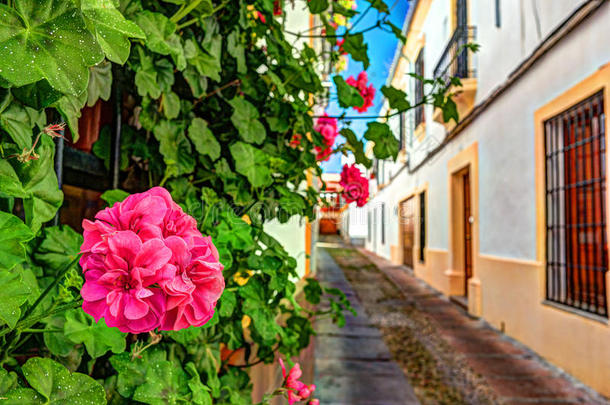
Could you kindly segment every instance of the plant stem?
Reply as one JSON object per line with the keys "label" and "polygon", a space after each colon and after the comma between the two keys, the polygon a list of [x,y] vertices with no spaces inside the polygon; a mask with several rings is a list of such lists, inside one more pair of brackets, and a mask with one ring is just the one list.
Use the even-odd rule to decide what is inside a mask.
{"label": "plant stem", "polygon": [[63,330],[58,328],[50,329],[42,329],[30,328],[26,328],[21,330],[23,331],[21,332],[28,333],[56,333],[63,332]]}
{"label": "plant stem", "polygon": [[200,4],[202,0],[194,0],[193,2],[183,9],[179,9],[169,20],[175,23],[179,21],[194,9]]}
{"label": "plant stem", "polygon": [[43,292],[34,303],[34,304],[25,311],[21,318],[20,322],[27,318],[30,314],[31,315],[36,308],[43,300],[56,285],[62,280],[65,275],[78,261],[83,254],[78,254],[75,258],[68,263],[56,276],[52,282]]}

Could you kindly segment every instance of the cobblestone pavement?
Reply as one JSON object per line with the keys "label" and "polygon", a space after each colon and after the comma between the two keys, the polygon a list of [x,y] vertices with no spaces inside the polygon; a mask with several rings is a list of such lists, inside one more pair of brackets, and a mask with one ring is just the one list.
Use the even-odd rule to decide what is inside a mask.
{"label": "cobblestone pavement", "polygon": [[[460,308],[413,276],[405,266],[397,266],[362,249],[345,248],[337,239],[333,244],[321,244],[327,248],[320,249],[320,279],[334,284],[356,298],[358,313],[369,315],[350,319],[346,331],[338,330],[323,322],[316,325],[319,334],[316,344],[316,372],[316,382],[321,384],[320,399],[333,399],[327,403],[369,403],[373,404],[416,403],[403,400],[405,393],[390,401],[364,402],[338,401],[328,393],[337,392],[326,388],[330,382],[336,382],[338,387],[353,389],[355,384],[357,395],[368,390],[390,391],[408,385],[397,378],[386,381],[381,376],[386,373],[396,376],[394,359],[403,370],[410,383],[409,393],[414,392],[421,404],[610,404],[610,402],[559,369],[551,365],[526,347],[491,328],[484,321],[472,319]],[[364,370],[367,377],[349,377],[347,373],[359,373]],[[337,262],[346,277],[342,277],[329,255]],[[356,351],[358,358],[354,364],[349,362]]]}
{"label": "cobblestone pavement", "polygon": [[315,326],[317,333],[315,340],[315,372],[316,396],[323,405],[378,405],[419,404],[411,386],[397,363],[392,361],[390,353],[382,338],[380,331],[372,325],[341,269],[324,248],[318,250],[318,278],[323,285],[335,287],[344,291],[358,312],[358,317],[347,315],[345,327],[339,328],[327,320],[316,321]]}

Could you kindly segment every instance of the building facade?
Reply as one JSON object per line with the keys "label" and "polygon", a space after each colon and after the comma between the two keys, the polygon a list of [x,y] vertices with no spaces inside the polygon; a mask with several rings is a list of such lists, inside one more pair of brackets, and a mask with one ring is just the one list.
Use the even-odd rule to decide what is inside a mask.
{"label": "building facade", "polygon": [[[467,306],[468,312],[521,342],[606,396],[610,396],[610,352],[608,248],[607,135],[610,125],[605,117],[610,105],[610,1],[595,0],[413,0],[404,28],[408,41],[397,50],[388,82],[405,91],[415,105],[430,90],[408,73],[432,77],[460,76],[462,87],[452,89],[460,116],[459,123],[444,123],[441,112],[428,105],[388,119],[400,139],[402,148],[396,161],[375,161],[366,213],[366,248],[396,263],[412,267],[416,276],[442,292]],[[469,41],[479,43],[480,51],[474,54],[462,46]]]}

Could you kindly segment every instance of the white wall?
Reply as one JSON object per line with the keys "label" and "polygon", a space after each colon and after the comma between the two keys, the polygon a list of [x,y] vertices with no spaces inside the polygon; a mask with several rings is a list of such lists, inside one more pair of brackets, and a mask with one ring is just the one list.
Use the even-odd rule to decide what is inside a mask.
{"label": "white wall", "polygon": [[[479,209],[480,253],[522,259],[535,260],[536,236],[535,227],[534,152],[534,111],[593,73],[601,66],[610,62],[610,49],[605,39],[610,37],[610,2],[604,6],[551,50],[520,79],[439,153],[416,172],[403,171],[388,185],[375,194],[367,206],[377,214],[379,203],[385,202],[389,221],[395,221],[394,211],[399,201],[407,196],[416,188],[428,182],[428,248],[448,249],[448,160],[474,142],[478,142],[479,166]],[[520,0],[502,0],[502,27],[495,28],[493,1],[480,0],[471,2],[476,15],[481,17],[474,21],[479,31],[479,41],[482,45],[479,55],[479,83],[477,99],[481,100],[494,88],[500,85],[525,57],[520,40]],[[542,37],[551,31],[555,25],[567,17],[583,1],[577,0],[538,0]],[[428,21],[425,25],[426,43],[426,55],[438,56],[445,43],[435,30],[442,30],[448,0],[437,0],[432,3]],[[367,247],[390,259],[390,244],[398,244],[398,223],[386,224],[387,239],[384,247],[374,239]],[[526,6],[524,48],[527,54],[537,46],[537,34],[533,18],[527,8],[531,9],[531,0],[523,0]],[[410,156],[412,166],[423,159],[431,145],[425,145],[426,139],[441,142],[444,136],[428,132],[422,144],[415,143]],[[426,63],[426,73],[436,65],[435,57],[434,62]]]}

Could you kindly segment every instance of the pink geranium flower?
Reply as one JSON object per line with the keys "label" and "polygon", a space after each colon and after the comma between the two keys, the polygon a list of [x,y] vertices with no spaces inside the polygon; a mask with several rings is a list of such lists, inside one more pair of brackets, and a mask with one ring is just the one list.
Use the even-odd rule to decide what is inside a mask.
{"label": "pink geranium flower", "polygon": [[152,239],[143,243],[135,232],[129,230],[115,232],[106,236],[107,249],[104,255],[89,255],[81,264],[85,272],[85,282],[81,290],[83,300],[83,310],[97,319],[104,318],[108,326],[117,327],[123,332],[140,333],[149,331],[159,326],[164,315],[166,302],[163,292],[153,285],[161,280],[173,277],[176,268],[169,264],[173,252],[159,239]]}
{"label": "pink geranium flower", "polygon": [[287,394],[289,405],[291,405],[299,401],[309,398],[316,388],[313,384],[309,386],[298,380],[302,377],[302,372],[299,363],[296,363],[294,367],[287,373],[283,360],[280,358],[279,360],[281,367],[284,380],[283,387],[287,388]]}
{"label": "pink geranium flower", "polygon": [[323,139],[323,146],[317,146],[314,148],[317,155],[317,160],[328,160],[332,152],[332,148],[334,144],[335,140],[338,135],[337,126],[337,119],[329,117],[325,112],[324,115],[317,119],[314,129],[322,135]]}
{"label": "pink geranium flower", "polygon": [[346,163],[343,167],[339,183],[343,188],[342,195],[348,204],[355,201],[358,207],[364,206],[368,199],[369,193],[368,180],[362,176],[360,170],[353,164],[349,167]]}
{"label": "pink geranium flower", "polygon": [[164,188],[156,187],[143,193],[130,195],[125,200],[99,212],[95,221],[83,220],[84,240],[80,250],[83,254],[80,260],[86,280],[81,292],[83,299],[83,309],[97,320],[104,318],[109,326],[117,326],[122,332],[141,333],[160,328],[164,330],[176,330],[192,326],[201,326],[212,317],[216,303],[224,289],[223,268],[210,237],[204,238],[198,230],[195,219],[183,212]]}
{"label": "pink geranium flower", "polygon": [[375,94],[376,90],[371,83],[367,87],[368,81],[368,77],[365,71],[362,71],[358,76],[357,80],[352,76],[346,79],[346,83],[351,86],[356,88],[360,93],[364,101],[363,105],[359,107],[355,106],[353,108],[359,112],[362,113],[368,110],[369,107],[373,105],[373,101]]}
{"label": "pink geranium flower", "polygon": [[218,253],[211,241],[211,237],[200,237],[189,240],[190,247],[183,238],[171,236],[164,241],[173,251],[172,262],[176,268],[175,277],[161,281],[161,286],[167,295],[167,310],[160,330],[178,330],[192,326],[202,326],[213,316],[216,303],[222,293],[225,285],[222,273],[223,266],[219,261]]}

